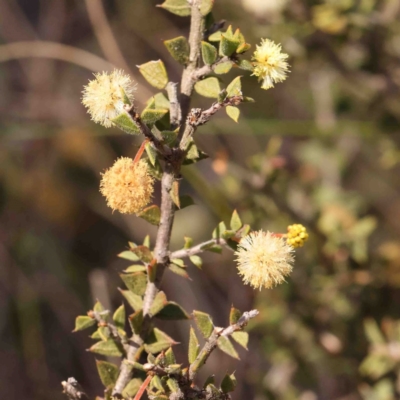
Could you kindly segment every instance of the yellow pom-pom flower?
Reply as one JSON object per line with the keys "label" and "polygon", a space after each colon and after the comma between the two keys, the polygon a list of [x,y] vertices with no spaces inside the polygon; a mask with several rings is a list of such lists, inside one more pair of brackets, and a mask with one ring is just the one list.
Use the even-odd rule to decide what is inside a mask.
{"label": "yellow pom-pom flower", "polygon": [[293,249],[282,237],[275,236],[272,232],[259,231],[253,232],[241,239],[236,252],[239,273],[242,277],[245,284],[249,284],[256,289],[267,288],[271,288],[285,281],[285,277],[291,273],[294,260]]}
{"label": "yellow pom-pom flower", "polygon": [[302,247],[306,241],[307,241],[309,236],[306,229],[303,225],[299,224],[294,224],[289,226],[288,225],[287,242],[288,244],[295,248],[300,247]]}
{"label": "yellow pom-pom flower", "polygon": [[152,199],[154,179],[149,173],[147,164],[143,159],[135,164],[131,158],[121,157],[114,164],[114,165],[103,174],[100,185],[100,192],[106,197],[108,206],[114,210],[118,210],[121,214],[136,214],[144,209]]}
{"label": "yellow pom-pom flower", "polygon": [[111,73],[105,72],[94,74],[95,79],[90,81],[88,85],[84,87],[82,101],[83,105],[86,107],[93,121],[109,128],[113,125],[112,120],[124,112],[124,105],[133,103],[136,87],[129,75],[124,74],[123,70],[115,70]]}
{"label": "yellow pom-pom flower", "polygon": [[262,39],[261,45],[257,45],[252,58],[254,67],[253,75],[257,76],[259,81],[262,81],[261,89],[269,89],[273,87],[275,83],[284,81],[286,79],[286,75],[289,70],[289,65],[287,62],[288,55],[281,52],[281,46],[268,39]]}

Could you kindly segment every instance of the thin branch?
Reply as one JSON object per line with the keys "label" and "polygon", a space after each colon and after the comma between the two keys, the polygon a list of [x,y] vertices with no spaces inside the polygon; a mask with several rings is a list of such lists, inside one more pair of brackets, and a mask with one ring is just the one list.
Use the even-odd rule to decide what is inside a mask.
{"label": "thin branch", "polygon": [[189,62],[183,72],[181,83],[181,94],[180,98],[182,117],[182,122],[185,121],[190,107],[190,97],[193,91],[194,83],[192,76],[198,66],[200,55],[201,41],[204,29],[204,19],[200,11],[201,0],[193,0],[191,10],[191,18],[189,40],[190,51]]}
{"label": "thin branch", "polygon": [[185,152],[186,150],[191,138],[195,132],[197,127],[204,124],[208,122],[213,115],[223,108],[230,105],[233,106],[239,105],[243,100],[243,96],[232,96],[227,98],[221,102],[216,102],[211,105],[208,110],[202,110],[198,108],[192,109],[190,113],[187,118],[186,126],[181,139],[180,144],[180,149]]}
{"label": "thin branch", "polygon": [[[134,361],[140,346],[143,344],[151,325],[151,320],[150,309],[155,297],[159,290],[163,274],[169,263],[169,247],[170,239],[174,217],[175,206],[170,195],[175,177],[175,173],[171,164],[166,163],[161,183],[161,194],[162,198],[161,203],[161,217],[155,245],[154,254],[157,263],[154,267],[156,268],[155,277],[152,281],[149,273],[143,304],[143,313],[144,319],[140,335],[135,335],[132,339],[134,345],[129,347],[126,357],[128,361]],[[119,397],[131,378],[131,374],[133,367],[129,362],[122,362],[119,375],[112,393],[113,397]]]}
{"label": "thin branch", "polygon": [[178,84],[173,82],[169,82],[166,87],[170,104],[170,116],[171,130],[175,130],[179,125],[181,120],[181,111],[180,104],[178,100]]}
{"label": "thin branch", "polygon": [[75,47],[53,42],[45,41],[22,41],[0,45],[0,62],[5,62],[17,59],[30,58],[44,58],[55,59],[71,63],[82,67],[94,72],[105,70],[112,70],[114,65],[100,57],[84,50]]}
{"label": "thin branch", "polygon": [[[171,260],[191,257],[191,256],[199,254],[209,250],[213,245],[226,245],[226,241],[225,240],[220,238],[215,238],[217,239],[212,239],[204,242],[192,247],[185,249],[178,250],[170,254],[170,258]],[[230,247],[227,248],[231,249]]]}
{"label": "thin branch", "polygon": [[169,264],[169,246],[175,211],[175,206],[170,194],[175,180],[175,175],[171,164],[167,163],[163,175],[161,184],[162,188],[161,213],[161,217],[155,245],[154,254],[157,263],[155,266],[156,269],[154,281],[149,280],[146,289],[143,305],[143,313],[144,317],[149,315],[150,308],[159,289],[164,271]]}
{"label": "thin branch", "polygon": [[248,324],[249,320],[257,316],[260,313],[256,310],[243,313],[243,314],[236,323],[229,326],[219,331],[215,330],[209,338],[195,360],[190,366],[189,371],[189,379],[193,381],[199,369],[203,366],[214,349],[216,348],[218,340],[222,335],[226,337],[232,335],[234,332],[243,330],[244,327]]}

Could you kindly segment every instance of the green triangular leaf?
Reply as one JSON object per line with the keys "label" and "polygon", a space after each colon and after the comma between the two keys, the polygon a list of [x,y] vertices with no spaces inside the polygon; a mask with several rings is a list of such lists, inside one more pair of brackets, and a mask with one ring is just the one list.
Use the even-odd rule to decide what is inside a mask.
{"label": "green triangular leaf", "polygon": [[208,40],[212,42],[217,42],[221,41],[222,37],[222,32],[220,31],[218,31],[214,33],[209,36]]}
{"label": "green triangular leaf", "polygon": [[230,375],[226,374],[221,383],[221,390],[225,393],[231,392],[235,390],[237,383],[237,381],[233,373]]}
{"label": "green triangular leaf", "polygon": [[214,329],[214,328],[210,315],[206,313],[199,311],[193,311],[193,315],[198,328],[202,334],[206,339],[211,335]]}
{"label": "green triangular leaf", "polygon": [[214,0],[202,0],[201,3],[200,7],[200,11],[203,16],[205,16],[211,12],[214,2]]}
{"label": "green triangular leaf", "polygon": [[236,51],[238,54],[242,54],[247,51],[251,48],[251,45],[247,43],[241,43],[236,50]]}
{"label": "green triangular leaf", "polygon": [[241,76],[238,76],[229,84],[226,90],[227,90],[227,97],[242,96],[241,83]]}
{"label": "green triangular leaf", "polygon": [[119,254],[118,253],[118,257],[131,261],[138,261],[139,259],[139,258],[136,254],[129,250],[125,251],[124,251]]}
{"label": "green triangular leaf", "polygon": [[198,268],[201,269],[202,267],[203,262],[201,258],[202,257],[196,256],[198,255],[194,255],[189,257],[191,262]]}
{"label": "green triangular leaf", "polygon": [[199,353],[199,350],[200,346],[197,337],[193,328],[194,327],[190,327],[190,337],[189,342],[188,359],[190,364],[192,364],[196,359]]}
{"label": "green triangular leaf", "polygon": [[190,51],[189,44],[185,36],[180,36],[173,39],[167,40],[163,42],[169,52],[173,58],[181,64],[186,65],[189,59],[189,55]]}
{"label": "green triangular leaf", "polygon": [[154,109],[165,109],[169,110],[170,108],[170,103],[166,96],[161,92],[158,93],[154,95],[155,105]]}
{"label": "green triangular leaf", "polygon": [[234,231],[238,231],[242,226],[243,225],[238,213],[237,212],[235,209],[232,215],[230,223],[230,228]]}
{"label": "green triangular leaf", "polygon": [[179,188],[179,181],[175,180],[172,185],[172,187],[169,193],[171,198],[178,209],[180,209],[180,205]]}
{"label": "green triangular leaf", "polygon": [[204,383],[203,388],[205,388],[210,384],[215,384],[215,375],[212,375],[210,376],[206,379]]}
{"label": "green triangular leaf", "polygon": [[142,265],[132,265],[130,266],[124,270],[124,272],[129,273],[140,272],[144,272],[146,271],[146,267]]}
{"label": "green triangular leaf", "polygon": [[[159,89],[164,89],[168,82],[168,77],[164,63],[160,60],[155,61],[151,61],[144,64],[138,66],[139,70],[143,76],[147,81],[149,83],[153,86]],[[176,1],[172,0],[170,1]]]}
{"label": "green triangular leaf", "polygon": [[116,327],[123,330],[125,326],[125,306],[123,305],[121,305],[115,312],[113,316],[113,320],[115,324]]}
{"label": "green triangular leaf", "polygon": [[182,248],[187,249],[193,246],[193,239],[189,237],[186,237],[185,235],[184,239],[185,243],[184,242],[184,247]]}
{"label": "green triangular leaf", "polygon": [[224,74],[228,73],[231,69],[233,65],[234,64],[230,61],[226,61],[228,62],[221,63],[217,65],[214,69],[214,72],[217,74]]}
{"label": "green triangular leaf", "polygon": [[240,111],[239,108],[232,106],[227,106],[226,108],[226,112],[229,117],[237,123],[240,115]]}
{"label": "green triangular leaf", "polygon": [[235,53],[240,43],[239,40],[232,39],[227,36],[226,34],[222,34],[220,43],[219,52],[221,56],[227,56],[229,57]]}
{"label": "green triangular leaf", "polygon": [[237,343],[247,350],[247,346],[249,339],[249,335],[247,332],[239,331],[235,331],[231,336]]}
{"label": "green triangular leaf", "polygon": [[138,216],[143,219],[150,223],[150,224],[158,226],[160,222],[161,215],[161,211],[159,207],[156,205],[152,205],[142,210],[142,211]]}
{"label": "green triangular leaf", "polygon": [[162,7],[170,12],[179,16],[189,16],[191,13],[191,9],[189,3],[185,0],[166,0],[166,1],[157,7]]}
{"label": "green triangular leaf", "polygon": [[136,311],[142,309],[143,305],[143,301],[141,297],[128,290],[123,290],[119,289],[119,290],[124,297],[128,302],[131,307]]}
{"label": "green triangular leaf", "polygon": [[168,303],[167,298],[164,292],[163,291],[159,291],[154,299],[150,309],[150,313],[153,317],[154,316],[160,312],[166,305]]}
{"label": "green triangular leaf", "polygon": [[125,398],[132,398],[135,396],[143,382],[141,379],[137,378],[133,378],[128,384],[122,392],[122,396]]}
{"label": "green triangular leaf", "polygon": [[150,125],[148,124],[153,124],[162,118],[163,118],[163,116],[167,114],[169,110],[167,109],[146,109],[142,112],[141,117],[142,120],[145,124]]}
{"label": "green triangular leaf", "polygon": [[237,359],[240,359],[238,354],[237,352],[228,338],[224,336],[220,336],[217,343],[219,349],[221,350],[230,356]]}
{"label": "green triangular leaf", "polygon": [[106,341],[101,341],[90,347],[89,351],[95,353],[107,356],[114,356],[119,357],[123,355],[123,353],[120,345],[118,344],[113,340],[108,340]]}
{"label": "green triangular leaf", "polygon": [[230,325],[236,324],[239,319],[240,318],[242,314],[240,310],[237,309],[232,306],[230,310],[230,312],[229,321]]}
{"label": "green triangular leaf", "polygon": [[200,81],[195,84],[195,89],[197,93],[205,97],[214,98],[218,98],[218,96],[221,90],[219,82],[217,78],[213,77],[209,77]]}
{"label": "green triangular leaf", "polygon": [[209,65],[213,64],[216,60],[218,55],[217,52],[216,48],[212,45],[204,41],[201,42],[202,57],[205,64]]}
{"label": "green triangular leaf", "polygon": [[147,282],[147,278],[146,274],[139,272],[135,273],[125,274],[120,274],[121,279],[122,279],[129,290],[137,295],[142,296],[144,295],[146,288]]}
{"label": "green triangular leaf", "polygon": [[176,364],[176,359],[173,351],[172,348],[169,348],[165,353],[165,363],[167,366],[171,365]]}
{"label": "green triangular leaf", "polygon": [[104,307],[99,300],[97,300],[93,308],[94,311],[97,312],[101,312],[105,311],[105,308]]}
{"label": "green triangular leaf", "polygon": [[119,370],[118,366],[112,363],[104,361],[96,360],[96,365],[99,375],[101,381],[106,388],[113,387],[115,384],[118,377],[119,371]]}
{"label": "green triangular leaf", "polygon": [[172,393],[176,393],[180,390],[179,385],[176,379],[172,378],[168,378],[166,382],[168,387]]}
{"label": "green triangular leaf", "polygon": [[171,301],[166,304],[155,316],[160,319],[165,320],[185,320],[190,318],[190,317],[186,312],[180,305],[176,303]]}
{"label": "green triangular leaf", "polygon": [[150,263],[152,261],[153,257],[153,256],[149,248],[145,246],[138,246],[136,247],[131,249],[131,252],[135,253],[139,258],[142,261],[146,263]]}
{"label": "green triangular leaf", "polygon": [[143,310],[140,310],[130,315],[129,318],[129,322],[133,333],[137,335],[139,335],[142,328],[143,320]]}
{"label": "green triangular leaf", "polygon": [[226,226],[224,222],[220,222],[214,231],[213,230],[212,237],[214,239],[221,238],[224,233],[226,230]]}
{"label": "green triangular leaf", "polygon": [[145,149],[148,156],[148,158],[152,165],[155,166],[157,161],[157,153],[156,149],[152,146],[150,142],[149,142],[145,144]]}
{"label": "green triangular leaf", "polygon": [[250,71],[252,72],[254,68],[252,63],[250,61],[246,60],[240,60],[238,64],[237,64],[239,68],[243,70]]}
{"label": "green triangular leaf", "polygon": [[171,263],[168,268],[169,268],[170,271],[184,278],[189,279],[189,275],[187,274],[186,269],[179,266],[173,263]]}
{"label": "green triangular leaf", "polygon": [[96,320],[88,316],[78,316],[75,321],[75,329],[72,331],[75,332],[86,329],[96,324]]}
{"label": "green triangular leaf", "polygon": [[178,132],[176,131],[162,131],[161,134],[164,142],[169,145],[172,145],[175,141],[178,135]]}
{"label": "green triangular leaf", "polygon": [[151,334],[148,336],[144,345],[145,351],[152,354],[158,353],[162,351],[167,349],[173,345],[178,344],[174,340],[161,330],[154,328]]}
{"label": "green triangular leaf", "polygon": [[115,118],[111,120],[113,124],[125,132],[129,134],[140,134],[140,130],[136,124],[129,115],[125,112],[124,112]]}

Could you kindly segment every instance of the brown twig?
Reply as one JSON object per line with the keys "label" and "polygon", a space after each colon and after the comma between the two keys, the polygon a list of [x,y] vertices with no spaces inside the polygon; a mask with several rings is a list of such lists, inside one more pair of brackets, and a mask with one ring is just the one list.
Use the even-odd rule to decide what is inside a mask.
{"label": "brown twig", "polygon": [[199,369],[203,366],[214,349],[216,348],[218,340],[222,335],[226,337],[232,335],[234,332],[243,330],[244,327],[248,324],[249,320],[257,316],[260,313],[256,310],[243,313],[243,314],[236,323],[218,331],[215,329],[214,331],[207,341],[197,357],[194,362],[190,365],[189,372],[189,379],[193,381]]}
{"label": "brown twig", "polygon": [[140,400],[150,382],[152,378],[152,377],[150,374],[145,380],[140,387],[133,400]]}

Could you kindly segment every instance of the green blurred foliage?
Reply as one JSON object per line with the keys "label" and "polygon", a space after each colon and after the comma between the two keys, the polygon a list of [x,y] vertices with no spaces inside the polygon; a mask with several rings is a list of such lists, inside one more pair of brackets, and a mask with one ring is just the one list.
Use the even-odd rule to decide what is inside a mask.
{"label": "green blurred foliage", "polygon": [[[197,205],[178,212],[172,247],[181,248],[183,235],[192,237],[196,243],[207,238],[221,218],[227,223],[235,207],[243,220],[254,228],[284,233],[288,224],[305,224],[311,236],[305,247],[296,251],[296,267],[287,284],[272,290],[256,292],[241,284],[230,253],[205,255],[201,271],[194,266],[187,268],[193,282],[168,274],[165,279],[167,298],[185,304],[185,310],[202,309],[212,316],[216,326],[225,326],[231,304],[243,310],[256,306],[261,314],[251,326],[248,352],[237,348],[242,361],[233,361],[221,352],[208,360],[209,371],[216,372],[218,382],[236,369],[237,389],[233,398],[285,399],[394,399],[400,396],[399,358],[400,282],[400,147],[400,44],[400,5],[398,0],[216,0],[214,15],[239,27],[253,48],[262,36],[276,41],[290,55],[291,73],[285,82],[264,93],[254,77],[242,77],[244,92],[257,102],[243,105],[238,125],[222,113],[198,132],[198,146],[212,157],[194,166],[184,167],[181,191],[194,197]],[[139,86],[137,98],[142,109],[154,91],[134,67],[162,57],[171,80],[177,80],[181,70],[162,42],[187,34],[188,21],[154,8],[156,1],[104,1],[105,12],[120,49],[99,34],[106,30],[98,13],[88,15],[87,2],[64,0],[52,2],[8,0],[0,2],[0,131],[0,258],[0,354],[5,361],[0,368],[1,398],[62,399],[60,382],[73,375],[91,396],[102,392],[93,356],[84,351],[93,343],[82,333],[72,335],[75,317],[90,308],[95,297],[113,311],[121,305],[119,272],[128,266],[115,256],[125,250],[127,239],[141,244],[147,232],[154,239],[155,228],[138,218],[112,214],[98,192],[100,174],[118,155],[133,156],[140,143],[114,129],[105,129],[90,122],[79,99],[91,72],[66,61],[29,57],[16,60],[7,43],[40,39],[70,45],[92,52],[123,68],[126,62]],[[183,362],[188,344],[188,326],[186,321],[161,327],[184,346],[176,352],[177,363]],[[195,105],[206,107],[213,101],[195,96]],[[240,73],[233,67],[226,79],[227,83]],[[104,67],[89,59],[94,72]]]}

